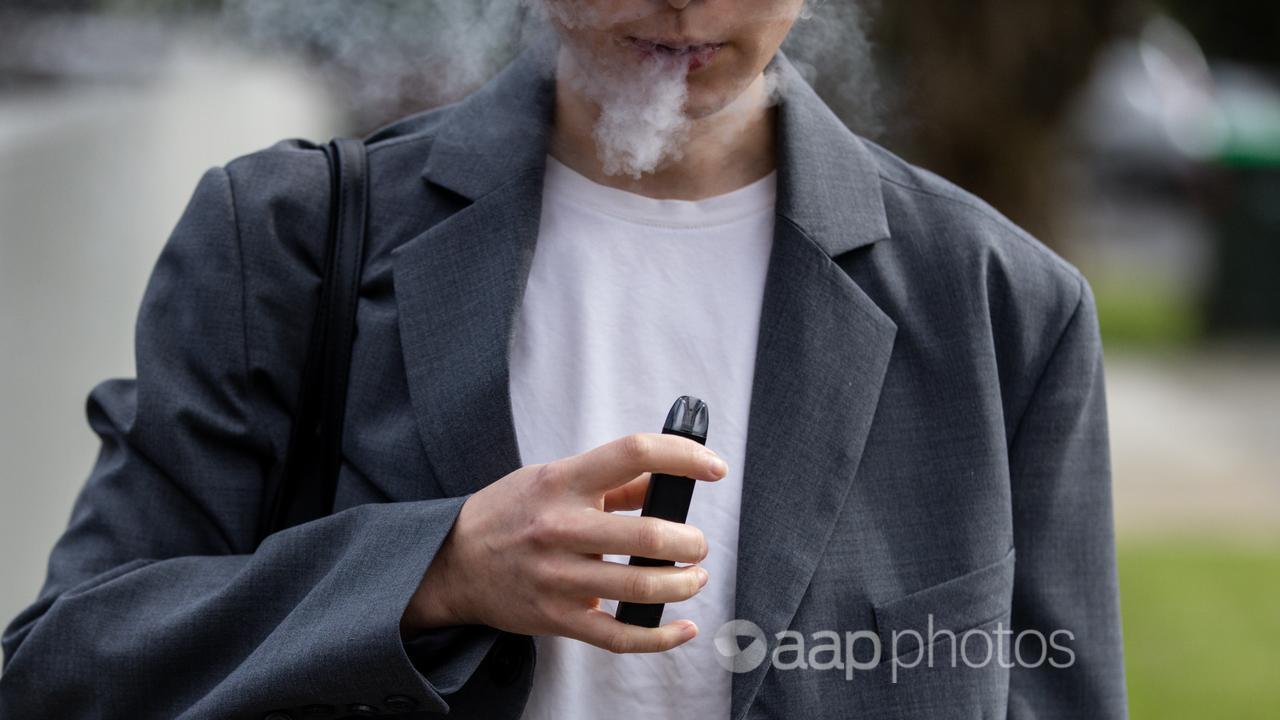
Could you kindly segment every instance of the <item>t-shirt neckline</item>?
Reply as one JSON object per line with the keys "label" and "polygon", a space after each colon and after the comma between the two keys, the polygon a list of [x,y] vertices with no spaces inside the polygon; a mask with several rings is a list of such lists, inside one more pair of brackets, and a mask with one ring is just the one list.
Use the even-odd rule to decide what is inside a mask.
{"label": "t-shirt neckline", "polygon": [[776,170],[746,185],[722,194],[697,200],[663,199],[654,198],[600,184],[579,173],[548,154],[546,158],[546,173],[544,179],[544,194],[589,210],[636,223],[655,226],[695,228],[722,225],[749,217],[773,208],[776,201]]}

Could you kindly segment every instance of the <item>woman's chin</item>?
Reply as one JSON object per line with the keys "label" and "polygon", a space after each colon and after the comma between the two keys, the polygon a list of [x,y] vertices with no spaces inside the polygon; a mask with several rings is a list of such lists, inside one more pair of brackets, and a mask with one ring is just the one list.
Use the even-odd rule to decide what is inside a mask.
{"label": "woman's chin", "polygon": [[686,115],[692,119],[704,118],[724,111],[732,106],[750,86],[750,83],[735,83],[716,78],[713,82],[706,82],[714,78],[695,78],[689,77],[688,94],[685,106]]}

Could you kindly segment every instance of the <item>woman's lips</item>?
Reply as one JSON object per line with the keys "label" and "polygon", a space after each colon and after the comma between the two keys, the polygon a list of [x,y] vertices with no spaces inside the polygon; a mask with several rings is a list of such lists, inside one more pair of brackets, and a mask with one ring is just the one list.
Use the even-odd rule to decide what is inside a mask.
{"label": "woman's lips", "polygon": [[690,73],[710,63],[723,44],[715,42],[694,43],[683,41],[670,40],[666,41],[630,37],[626,38],[645,58],[661,58],[687,62]]}

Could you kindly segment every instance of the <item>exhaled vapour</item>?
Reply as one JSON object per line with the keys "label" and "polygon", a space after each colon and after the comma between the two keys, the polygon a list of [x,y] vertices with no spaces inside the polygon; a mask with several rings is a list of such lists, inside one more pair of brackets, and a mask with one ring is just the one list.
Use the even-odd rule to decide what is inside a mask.
{"label": "exhaled vapour", "polygon": [[540,30],[527,33],[557,47],[559,51],[543,55],[551,60],[558,83],[566,83],[576,93],[590,100],[599,110],[592,134],[603,172],[609,175],[627,175],[636,179],[669,161],[679,159],[690,125],[684,110],[688,95],[687,63],[675,58],[654,57],[625,62],[560,45],[550,25],[557,25],[569,32],[602,28],[643,19],[652,9],[639,5],[629,6],[630,15],[624,17],[615,9],[606,14],[597,4],[580,0],[524,0],[532,10],[530,22],[546,24]]}
{"label": "exhaled vapour", "polygon": [[593,129],[593,136],[603,171],[609,175],[625,174],[637,179],[644,173],[651,173],[664,163],[681,158],[681,150],[688,135],[689,122],[684,109],[688,93],[686,65],[676,60],[653,59],[630,68],[624,73],[581,68],[569,53],[565,53],[558,80],[569,83],[579,92],[590,98],[599,108],[599,114]]}

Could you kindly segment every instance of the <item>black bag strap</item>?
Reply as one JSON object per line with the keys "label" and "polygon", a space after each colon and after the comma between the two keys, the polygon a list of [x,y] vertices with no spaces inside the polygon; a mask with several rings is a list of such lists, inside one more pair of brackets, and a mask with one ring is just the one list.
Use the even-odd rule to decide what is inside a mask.
{"label": "black bag strap", "polygon": [[260,540],[277,531],[330,514],[333,510],[335,489],[341,458],[341,445],[352,344],[356,330],[356,311],[366,230],[368,197],[366,145],[360,138],[335,138],[324,147],[330,168],[331,198],[327,245],[322,286],[311,335],[287,454],[278,484],[267,492],[267,503],[259,536]]}

